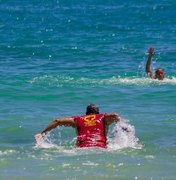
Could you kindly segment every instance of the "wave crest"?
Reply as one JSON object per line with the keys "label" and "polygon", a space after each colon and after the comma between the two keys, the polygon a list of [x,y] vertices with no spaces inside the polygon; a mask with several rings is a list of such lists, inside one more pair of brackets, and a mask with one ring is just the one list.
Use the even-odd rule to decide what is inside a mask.
{"label": "wave crest", "polygon": [[43,75],[45,76],[34,77],[32,80],[28,81],[32,84],[43,85],[53,87],[60,87],[69,85],[70,86],[92,86],[111,85],[130,85],[141,86],[160,85],[176,85],[176,77],[166,78],[165,79],[161,81],[159,80],[142,77],[119,77],[121,76],[116,77],[114,76],[109,78],[101,79],[90,78],[82,77],[79,78],[67,76],[59,76]]}

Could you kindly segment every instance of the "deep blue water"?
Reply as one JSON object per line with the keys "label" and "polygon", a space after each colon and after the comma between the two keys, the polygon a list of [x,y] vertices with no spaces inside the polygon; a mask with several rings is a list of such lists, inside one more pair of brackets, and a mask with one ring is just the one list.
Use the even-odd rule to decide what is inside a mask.
{"label": "deep blue water", "polygon": [[[0,179],[67,179],[71,180],[108,179],[163,179],[168,180],[175,179],[176,159],[176,138],[175,134],[176,122],[176,31],[176,1],[172,0],[120,1],[111,0],[105,1],[94,1],[32,0],[20,1],[0,0],[0,108]],[[109,134],[109,139],[113,141],[107,151],[94,149],[90,150],[78,150],[74,148],[75,138],[75,131],[71,128],[62,127],[54,130],[49,137],[50,144],[42,147],[35,146],[34,135],[44,129],[49,122],[59,117],[68,117],[85,113],[85,108],[90,103],[96,103],[102,112],[115,112],[120,114],[134,129],[136,144],[126,141],[129,137],[122,138],[126,135],[113,133],[116,126],[112,125]],[[152,80],[146,77],[144,69],[147,57],[146,53],[149,47],[156,48],[152,63],[152,68],[161,67],[166,71],[166,77],[164,81]]]}

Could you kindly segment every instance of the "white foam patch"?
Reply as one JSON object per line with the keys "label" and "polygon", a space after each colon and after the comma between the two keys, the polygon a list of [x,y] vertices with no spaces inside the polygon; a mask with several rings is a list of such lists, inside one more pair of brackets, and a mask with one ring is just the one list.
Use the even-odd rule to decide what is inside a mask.
{"label": "white foam patch", "polygon": [[17,152],[14,150],[6,150],[4,151],[0,151],[0,156],[7,155],[15,154]]}
{"label": "white foam patch", "polygon": [[126,148],[130,148],[141,149],[142,147],[143,146],[139,144],[139,140],[138,139],[135,135],[135,130],[134,126],[131,125],[123,120],[123,121],[121,120],[120,122],[116,123],[113,129],[113,138],[109,139],[108,149],[111,150],[117,150]]}
{"label": "white foam patch", "polygon": [[161,85],[165,84],[176,85],[176,77],[166,78],[162,80],[153,79],[149,78],[141,77],[123,77],[125,78],[119,77],[111,77],[113,78],[109,79],[109,82],[111,82],[111,84],[115,84],[130,85],[146,86],[153,85]]}
{"label": "white foam patch", "polygon": [[163,79],[165,80],[160,80],[143,77],[123,77],[117,76],[119,77],[114,76],[110,78],[104,79],[97,79],[81,77],[79,78],[75,78],[68,76],[53,76],[43,75],[45,76],[36,77],[29,81],[30,83],[35,84],[41,84],[47,86],[54,86],[59,87],[68,84],[71,86],[83,86],[87,85],[87,86],[106,85],[133,85],[142,86],[159,85],[168,84],[172,85],[176,85],[176,77],[171,77]]}

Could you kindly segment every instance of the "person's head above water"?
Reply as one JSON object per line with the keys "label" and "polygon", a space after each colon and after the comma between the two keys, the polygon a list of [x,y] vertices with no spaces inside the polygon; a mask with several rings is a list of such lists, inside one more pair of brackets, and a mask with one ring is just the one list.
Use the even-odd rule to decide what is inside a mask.
{"label": "person's head above water", "polygon": [[87,107],[86,111],[86,115],[95,114],[99,114],[99,109],[97,105],[93,104],[89,104]]}
{"label": "person's head above water", "polygon": [[165,75],[164,70],[161,68],[157,68],[155,71],[155,79],[162,80],[164,79]]}

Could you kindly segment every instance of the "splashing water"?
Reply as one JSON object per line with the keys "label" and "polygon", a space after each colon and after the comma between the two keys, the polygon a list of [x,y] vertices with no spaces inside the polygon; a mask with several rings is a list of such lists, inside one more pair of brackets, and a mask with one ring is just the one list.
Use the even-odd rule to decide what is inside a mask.
{"label": "splashing water", "polygon": [[126,122],[127,121],[122,120],[118,123],[116,123],[113,129],[113,138],[109,139],[109,142],[108,149],[113,150],[117,150],[126,148],[130,147],[131,148],[140,149],[143,147],[137,142],[139,141],[137,137],[135,135],[135,130],[134,126],[131,125]]}
{"label": "splashing water", "polygon": [[37,142],[36,145],[37,148],[47,148],[45,149],[57,147],[57,145],[52,143],[50,139],[50,135],[48,134],[39,141],[41,142]]}

